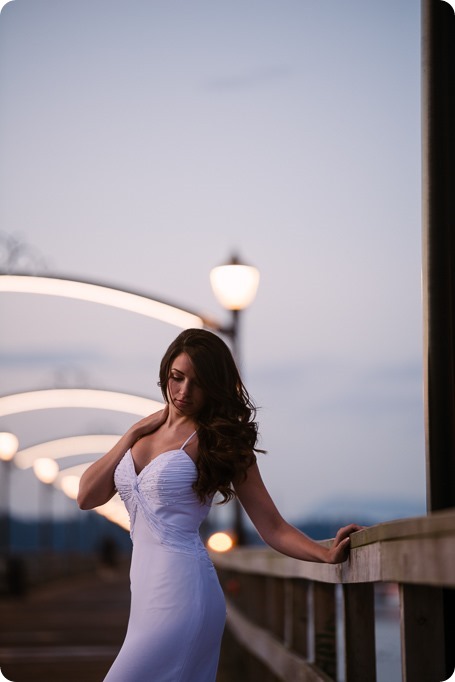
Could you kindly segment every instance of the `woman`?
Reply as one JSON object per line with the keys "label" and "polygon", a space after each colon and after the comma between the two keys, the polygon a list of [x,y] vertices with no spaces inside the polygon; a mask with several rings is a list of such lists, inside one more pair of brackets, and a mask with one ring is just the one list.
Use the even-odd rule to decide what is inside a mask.
{"label": "woman", "polygon": [[214,682],[225,619],[225,601],[214,569],[197,531],[209,511],[214,494],[218,492],[225,501],[237,496],[265,542],[278,551],[297,559],[333,563],[345,561],[349,551],[349,535],[360,527],[353,525],[340,529],[331,547],[327,548],[313,541],[282,518],[263,484],[256,462],[257,427],[254,407],[242,382],[229,349],[219,337],[205,330],[190,329],[181,333],[166,351],[160,366],[160,384],[166,406],[163,410],[143,419],[131,427],[110,452],[90,466],[81,478],[78,502],[82,509],[91,509],[105,503],[118,491],[129,512],[133,545],[131,568],[131,610],[127,634],[121,650],[104,682]]}

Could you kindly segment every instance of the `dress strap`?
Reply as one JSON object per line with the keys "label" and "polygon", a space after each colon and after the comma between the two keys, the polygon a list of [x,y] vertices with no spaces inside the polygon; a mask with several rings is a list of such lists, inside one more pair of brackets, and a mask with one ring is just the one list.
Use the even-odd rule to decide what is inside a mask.
{"label": "dress strap", "polygon": [[185,441],[182,445],[181,447],[181,451],[182,449],[183,451],[186,446],[194,436],[197,432],[198,431],[194,431]]}

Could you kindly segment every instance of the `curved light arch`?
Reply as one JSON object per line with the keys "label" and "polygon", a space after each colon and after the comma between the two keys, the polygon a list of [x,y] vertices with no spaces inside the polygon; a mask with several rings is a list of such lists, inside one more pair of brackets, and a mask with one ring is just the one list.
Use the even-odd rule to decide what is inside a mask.
{"label": "curved light arch", "polygon": [[0,292],[11,293],[37,294],[63,297],[101,304],[125,310],[171,324],[183,329],[192,327],[201,328],[205,326],[206,322],[203,317],[192,312],[139,293],[126,291],[113,287],[91,282],[72,280],[60,277],[56,277],[21,275],[0,275]]}
{"label": "curved light arch", "polygon": [[60,408],[77,408],[100,409],[142,416],[146,416],[163,408],[163,403],[152,399],[125,393],[93,389],[45,389],[0,397],[0,417],[38,410]]}
{"label": "curved light arch", "polygon": [[43,442],[33,446],[19,450],[14,457],[14,462],[17,467],[24,470],[32,467],[35,460],[44,457],[46,457],[58,460],[74,456],[94,455],[107,452],[116,444],[121,437],[121,434],[111,435],[113,434],[107,434],[103,435],[92,435],[74,436]]}

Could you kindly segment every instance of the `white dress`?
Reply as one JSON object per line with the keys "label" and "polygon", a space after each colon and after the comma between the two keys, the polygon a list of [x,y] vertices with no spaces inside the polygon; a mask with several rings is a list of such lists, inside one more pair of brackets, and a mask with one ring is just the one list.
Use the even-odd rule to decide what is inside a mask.
{"label": "white dress", "polygon": [[197,475],[196,465],[184,449],[193,434],[179,449],[165,452],[156,457],[137,475],[130,449],[123,457],[115,471],[115,485],[130,514],[133,548],[130,574],[131,584],[131,607],[128,628],[123,645],[104,682],[215,682],[221,641],[226,617],[225,600],[213,565],[199,536],[199,526],[209,512],[210,503],[201,503],[192,487]]}

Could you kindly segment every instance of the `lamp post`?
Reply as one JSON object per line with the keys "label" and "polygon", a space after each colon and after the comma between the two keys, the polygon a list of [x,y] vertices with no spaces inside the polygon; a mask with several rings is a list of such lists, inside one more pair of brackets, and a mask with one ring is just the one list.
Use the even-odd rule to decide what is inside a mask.
{"label": "lamp post", "polygon": [[7,432],[0,432],[0,459],[2,462],[2,468],[1,477],[2,485],[1,498],[2,502],[1,525],[1,546],[5,554],[9,554],[11,541],[10,524],[10,481],[11,465],[18,448],[18,439],[14,434]]}
{"label": "lamp post", "polygon": [[[217,330],[231,338],[233,356],[239,370],[241,370],[240,345],[239,341],[240,319],[240,313],[252,303],[256,295],[260,276],[259,272],[255,267],[241,263],[237,256],[233,255],[229,263],[213,268],[210,274],[210,279],[214,295],[222,306],[231,312],[231,324],[227,327],[221,327]],[[246,538],[242,508],[237,498],[234,498],[234,530],[238,545],[246,545]]]}

